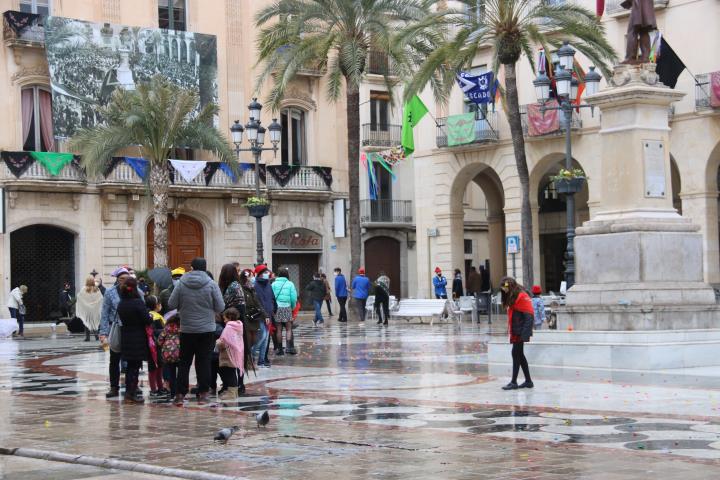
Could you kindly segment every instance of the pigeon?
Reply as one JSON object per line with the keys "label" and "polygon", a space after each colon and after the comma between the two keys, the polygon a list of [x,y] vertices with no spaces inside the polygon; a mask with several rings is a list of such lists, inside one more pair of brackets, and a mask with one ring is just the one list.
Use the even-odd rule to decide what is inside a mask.
{"label": "pigeon", "polygon": [[234,426],[229,428],[224,428],[220,430],[215,434],[214,441],[220,442],[224,444],[228,441],[233,434],[241,427],[238,426]]}
{"label": "pigeon", "polygon": [[270,419],[268,411],[263,411],[265,412],[256,414],[256,419],[258,428],[263,427],[264,427],[269,423]]}

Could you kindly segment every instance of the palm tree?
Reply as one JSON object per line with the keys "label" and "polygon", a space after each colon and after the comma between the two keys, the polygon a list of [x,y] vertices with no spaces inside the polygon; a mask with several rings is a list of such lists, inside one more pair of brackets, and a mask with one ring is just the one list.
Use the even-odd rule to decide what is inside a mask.
{"label": "palm tree", "polygon": [[465,7],[457,10],[447,10],[442,13],[444,23],[453,27],[454,33],[444,44],[430,55],[404,91],[407,99],[425,86],[429,82],[440,83],[443,87],[433,89],[438,100],[446,103],[453,85],[456,72],[472,66],[482,47],[492,46],[493,71],[498,72],[501,64],[504,71],[504,107],[510,127],[516,164],[522,192],[521,209],[521,226],[523,257],[522,267],[523,281],[526,285],[533,285],[533,255],[532,219],[529,194],[530,185],[520,113],[516,80],[516,64],[524,54],[534,71],[534,46],[542,46],[547,52],[567,40],[601,69],[607,76],[609,72],[607,63],[617,59],[615,51],[606,39],[604,27],[594,13],[573,3],[555,2],[550,3],[536,0],[456,0]]}
{"label": "palm tree", "polygon": [[136,149],[142,157],[149,161],[150,173],[148,183],[153,202],[154,234],[154,267],[168,267],[167,244],[168,201],[170,181],[168,163],[171,153],[176,148],[190,148],[211,151],[222,161],[237,167],[233,151],[223,134],[213,127],[213,119],[218,111],[217,105],[209,103],[197,112],[199,98],[197,93],[178,86],[157,75],[148,82],[139,83],[134,91],[118,89],[113,93],[110,103],[101,111],[106,124],[80,130],[70,141],[70,148],[82,156],[82,163],[90,177],[98,176],[103,172],[114,154],[127,149]]}
{"label": "palm tree", "polygon": [[275,111],[279,109],[285,90],[301,69],[310,67],[326,71],[328,97],[332,102],[340,99],[344,87],[348,136],[349,218],[351,245],[351,269],[356,272],[360,265],[361,241],[359,195],[360,115],[359,88],[366,72],[368,54],[372,51],[388,56],[390,68],[384,77],[390,93],[398,78],[405,78],[411,74],[411,68],[421,63],[433,50],[442,38],[434,22],[430,7],[434,2],[427,0],[279,0],[272,5],[261,10],[256,17],[256,25],[262,28],[258,38],[259,62],[263,64],[258,80],[258,89],[263,86],[270,76],[274,76],[274,82],[267,101]]}

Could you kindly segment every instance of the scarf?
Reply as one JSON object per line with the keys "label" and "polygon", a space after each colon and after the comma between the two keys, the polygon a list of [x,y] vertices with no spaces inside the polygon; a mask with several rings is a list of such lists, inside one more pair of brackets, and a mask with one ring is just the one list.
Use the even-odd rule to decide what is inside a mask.
{"label": "scarf", "polygon": [[224,343],[231,362],[236,368],[240,370],[241,374],[244,373],[244,351],[243,328],[242,322],[238,321],[231,321],[226,324],[220,337],[220,338]]}

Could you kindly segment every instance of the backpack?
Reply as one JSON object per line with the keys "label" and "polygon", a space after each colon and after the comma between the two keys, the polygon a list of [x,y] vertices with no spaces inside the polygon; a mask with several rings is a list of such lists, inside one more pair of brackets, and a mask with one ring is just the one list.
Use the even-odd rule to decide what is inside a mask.
{"label": "backpack", "polygon": [[178,333],[168,333],[166,330],[163,334],[163,340],[161,349],[162,357],[164,363],[178,363],[180,360],[180,339]]}

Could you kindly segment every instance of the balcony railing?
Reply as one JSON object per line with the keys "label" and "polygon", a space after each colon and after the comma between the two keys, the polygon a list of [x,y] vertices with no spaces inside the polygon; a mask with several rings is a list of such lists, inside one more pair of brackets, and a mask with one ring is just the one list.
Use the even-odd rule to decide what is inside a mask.
{"label": "balcony railing", "polygon": [[[495,142],[499,140],[498,121],[498,116],[497,112],[486,111],[488,112],[477,111],[474,129],[474,139],[468,144],[478,144]],[[436,144],[438,148],[448,147],[447,117],[437,117],[436,138]]]}
{"label": "balcony railing", "polygon": [[360,220],[361,224],[380,223],[413,224],[413,206],[411,200],[394,200],[380,199],[378,200],[361,200],[361,205]]}
{"label": "balcony railing", "polygon": [[401,142],[401,134],[402,126],[400,125],[362,124],[362,137],[361,142],[362,146],[379,147],[393,147],[399,145]]}
{"label": "balcony railing", "polygon": [[43,45],[45,40],[44,21],[44,16],[36,14],[14,11],[5,11],[3,14],[3,38],[6,45],[11,46],[23,45],[34,46],[39,46]]}
{"label": "balcony railing", "polygon": [[[520,105],[520,111],[523,134],[528,137],[528,128],[527,105]],[[559,111],[557,113],[559,117],[559,128],[551,132],[549,132],[540,136],[546,136],[561,135],[565,130],[565,122],[563,113]],[[571,120],[571,130],[577,130],[582,128],[582,120],[580,114],[578,114],[576,110],[573,110]]]}
{"label": "balcony railing", "polygon": [[23,173],[19,179],[10,171],[4,161],[0,161],[0,181],[6,182],[15,180],[20,181],[46,181],[51,182],[64,181],[68,181],[81,183],[85,182],[85,176],[82,170],[73,164],[68,164],[55,176],[51,176],[45,167],[38,162],[32,163]]}
{"label": "balcony railing", "polygon": [[720,108],[711,106],[711,90],[710,73],[697,74],[697,83],[695,87],[695,110],[697,111],[714,110]]}
{"label": "balcony railing", "polygon": [[[331,188],[321,174],[317,172],[315,167],[305,166],[296,166],[297,171],[287,182],[283,187],[270,173],[266,174],[266,185],[269,190],[296,190],[319,191],[330,191]],[[252,184],[254,187],[254,171],[249,171],[253,176]]]}
{"label": "balcony railing", "polygon": [[380,75],[391,75],[391,64],[387,54],[381,52],[373,51],[368,52],[368,64],[367,73],[371,74]]}
{"label": "balcony railing", "polygon": [[[630,10],[622,7],[621,4],[625,0],[607,0],[605,10],[608,15],[615,16],[620,16],[629,15]],[[653,4],[655,9],[663,9],[667,7],[669,0],[654,0]]]}

